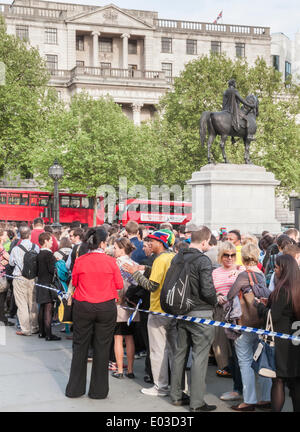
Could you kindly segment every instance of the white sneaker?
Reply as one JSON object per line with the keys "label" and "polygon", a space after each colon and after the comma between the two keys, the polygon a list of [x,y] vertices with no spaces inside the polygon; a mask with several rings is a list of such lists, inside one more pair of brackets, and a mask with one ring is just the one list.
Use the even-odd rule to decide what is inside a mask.
{"label": "white sneaker", "polygon": [[233,401],[242,399],[242,395],[237,392],[225,392],[227,393],[223,393],[220,397],[221,400],[226,401]]}
{"label": "white sneaker", "polygon": [[154,386],[150,388],[142,388],[141,391],[143,394],[151,396],[158,396],[163,397],[168,395],[168,393],[167,391],[159,390]]}

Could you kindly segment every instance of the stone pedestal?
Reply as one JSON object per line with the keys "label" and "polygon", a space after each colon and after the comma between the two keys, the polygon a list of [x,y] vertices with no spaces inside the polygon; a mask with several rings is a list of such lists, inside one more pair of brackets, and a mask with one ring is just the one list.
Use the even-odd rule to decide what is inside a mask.
{"label": "stone pedestal", "polygon": [[208,226],[212,230],[217,230],[221,227],[226,227],[227,230],[238,229],[242,233],[261,234],[262,231],[267,230],[274,234],[281,232],[281,225],[275,218],[275,187],[281,183],[275,179],[274,174],[267,172],[265,168],[251,165],[216,164],[218,165],[207,165],[201,168],[200,172],[194,172],[192,178],[188,183],[192,188],[192,219],[195,223]]}

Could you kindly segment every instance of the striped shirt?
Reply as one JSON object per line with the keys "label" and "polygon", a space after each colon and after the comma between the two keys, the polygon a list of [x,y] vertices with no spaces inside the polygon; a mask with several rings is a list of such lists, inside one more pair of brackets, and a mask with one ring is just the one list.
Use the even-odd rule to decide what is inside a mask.
{"label": "striped shirt", "polygon": [[215,269],[212,274],[213,280],[217,295],[220,295],[227,296],[228,293],[231,287],[235,281],[238,275],[242,270],[243,272],[244,267],[239,267],[235,269],[225,269],[224,267],[220,267],[216,269]]}

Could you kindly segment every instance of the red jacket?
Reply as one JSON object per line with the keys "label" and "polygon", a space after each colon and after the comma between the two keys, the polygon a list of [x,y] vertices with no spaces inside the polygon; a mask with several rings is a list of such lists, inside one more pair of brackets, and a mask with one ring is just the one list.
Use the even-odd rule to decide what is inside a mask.
{"label": "red jacket", "polygon": [[75,288],[75,292],[73,296],[77,301],[82,301],[92,303],[102,303],[114,299],[118,299],[117,290],[121,290],[123,287],[123,280],[119,269],[116,263],[115,259],[103,253],[94,252],[83,255],[77,258],[75,262],[72,274],[72,283]]}

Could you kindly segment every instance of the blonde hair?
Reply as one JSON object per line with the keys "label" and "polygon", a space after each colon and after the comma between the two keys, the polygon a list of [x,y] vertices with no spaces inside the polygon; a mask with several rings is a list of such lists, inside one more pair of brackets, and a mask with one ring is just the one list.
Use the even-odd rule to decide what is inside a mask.
{"label": "blonde hair", "polygon": [[258,264],[259,260],[260,251],[258,247],[254,244],[253,243],[249,243],[242,247],[241,251],[241,255],[243,263],[250,266],[253,265],[253,266]]}
{"label": "blonde hair", "polygon": [[258,246],[258,240],[256,236],[249,234],[245,234],[243,238],[241,243],[243,247],[244,246],[247,244],[251,243],[255,245],[256,246]]}
{"label": "blonde hair", "polygon": [[224,254],[225,253],[228,251],[232,251],[236,252],[236,248],[233,243],[229,242],[230,241],[225,241],[220,244],[218,252],[218,263],[221,264],[223,263],[221,261]]}

